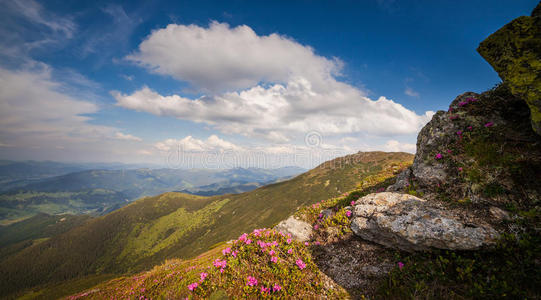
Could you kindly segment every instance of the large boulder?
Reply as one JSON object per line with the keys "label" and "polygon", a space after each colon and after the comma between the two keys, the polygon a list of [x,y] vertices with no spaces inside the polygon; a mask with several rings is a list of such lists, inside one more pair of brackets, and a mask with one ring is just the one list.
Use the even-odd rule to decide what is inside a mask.
{"label": "large boulder", "polygon": [[411,195],[388,192],[370,194],[356,201],[351,228],[354,233],[364,239],[392,248],[408,251],[426,251],[433,248],[455,250],[475,250],[487,245],[494,244],[499,235],[490,225],[478,220],[466,219],[459,213],[452,210],[445,209],[435,204]]}
{"label": "large boulder", "polygon": [[525,100],[530,109],[531,116],[531,124],[533,129],[537,134],[541,135],[541,2],[533,11],[531,16],[523,16],[514,20],[491,35],[481,43],[477,50],[481,55],[496,71],[502,79],[510,88],[513,94]]}
{"label": "large boulder", "polygon": [[306,222],[295,218],[294,216],[290,216],[289,218],[281,222],[274,227],[274,229],[285,234],[290,234],[293,239],[303,242],[310,240],[312,233],[312,226]]}

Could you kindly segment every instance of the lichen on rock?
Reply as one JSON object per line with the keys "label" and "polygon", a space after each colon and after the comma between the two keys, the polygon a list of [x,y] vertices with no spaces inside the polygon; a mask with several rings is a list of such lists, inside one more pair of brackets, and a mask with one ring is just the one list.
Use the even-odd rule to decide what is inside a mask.
{"label": "lichen on rock", "polygon": [[513,94],[525,100],[530,109],[532,127],[537,134],[541,135],[541,2],[534,10],[531,16],[523,16],[514,20],[491,35],[481,43],[477,50],[481,55],[496,71],[502,79],[510,88]]}
{"label": "lichen on rock", "polygon": [[354,218],[351,223],[351,227],[354,233],[364,239],[392,248],[407,251],[426,251],[433,248],[455,250],[474,250],[495,243],[499,235],[496,230],[481,220],[471,219],[466,223],[462,218],[460,212],[446,209],[435,204],[411,195],[390,192],[370,194],[358,200],[354,210]]}

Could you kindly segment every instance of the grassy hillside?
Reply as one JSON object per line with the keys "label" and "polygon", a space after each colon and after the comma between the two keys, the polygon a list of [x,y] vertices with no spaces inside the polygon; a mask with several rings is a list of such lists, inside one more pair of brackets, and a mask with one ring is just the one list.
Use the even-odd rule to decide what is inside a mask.
{"label": "grassy hillside", "polygon": [[356,154],[334,160],[290,180],[262,187],[247,193],[209,197],[201,197],[177,193],[167,193],[159,196],[144,198],[105,216],[95,219],[80,227],[27,249],[2,261],[3,267],[0,271],[0,289],[4,295],[39,284],[55,282],[97,273],[119,273],[139,271],[162,262],[165,258],[180,257],[191,257],[204,252],[217,243],[235,238],[243,232],[256,228],[269,227],[290,215],[302,205],[308,205],[343,193],[356,187],[366,178],[411,163],[413,156],[406,153],[369,152]]}
{"label": "grassy hillside", "polygon": [[0,259],[19,251],[36,243],[41,242],[48,238],[61,234],[68,231],[73,228],[82,225],[92,217],[84,215],[55,215],[39,214],[28,219],[6,226],[0,226]]}

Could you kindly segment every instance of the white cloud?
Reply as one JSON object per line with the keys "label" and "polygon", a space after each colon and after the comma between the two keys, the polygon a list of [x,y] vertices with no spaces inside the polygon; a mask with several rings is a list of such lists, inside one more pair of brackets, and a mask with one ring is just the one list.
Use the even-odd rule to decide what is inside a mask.
{"label": "white cloud", "polygon": [[260,82],[284,83],[294,77],[300,76],[306,78],[319,86],[331,76],[338,74],[343,65],[339,59],[329,59],[315,54],[312,48],[302,45],[288,37],[276,34],[261,36],[257,35],[250,27],[246,25],[230,28],[228,24],[212,22],[207,29],[196,25],[182,25],[170,24],[166,28],[154,31],[140,45],[138,51],[126,58],[131,61],[146,67],[153,72],[172,76],[178,80],[191,82],[195,87],[213,91],[244,89],[254,86]]}
{"label": "white cloud", "polygon": [[[312,48],[302,45],[291,39],[277,34],[259,36],[247,25],[231,28],[227,24],[212,22],[208,28],[192,25],[169,25],[165,28],[153,32],[141,43],[137,52],[127,58],[146,67],[153,72],[170,75],[182,81],[190,82],[194,86],[214,93],[194,100],[178,95],[161,95],[147,86],[130,94],[112,92],[120,107],[207,124],[224,133],[263,138],[274,143],[286,143],[297,138],[302,138],[306,132],[315,130],[326,136],[357,133],[390,136],[416,133],[430,119],[432,112],[420,115],[385,97],[381,97],[376,100],[369,99],[364,92],[350,85],[337,81],[336,77],[342,67],[341,60],[329,59],[315,54]],[[227,92],[217,93],[221,89],[235,90]]]}
{"label": "white cloud", "polygon": [[78,99],[65,91],[72,89],[52,79],[52,71],[46,64],[37,64],[31,69],[12,70],[0,68],[0,85],[7,88],[0,89],[0,149],[0,155],[12,159],[25,159],[73,161],[124,161],[131,160],[137,157],[137,149],[133,149],[133,143],[126,140],[136,140],[140,138],[121,133],[117,128],[99,125],[91,123],[91,115],[99,112],[99,107],[95,103]]}
{"label": "white cloud", "polygon": [[326,135],[364,132],[379,135],[395,135],[416,133],[431,117],[432,112],[422,115],[418,115],[393,101],[382,97],[375,101],[363,96],[362,92],[346,84],[335,81],[329,81],[328,90],[317,92],[307,79],[297,78],[284,85],[277,84],[267,87],[258,86],[239,92],[232,92],[212,97],[206,96],[193,100],[177,95],[163,96],[146,87],[129,95],[113,92],[117,105],[134,110],[147,112],[161,116],[172,116],[180,119],[209,124],[225,133],[233,133],[253,137],[261,137],[274,142],[286,142],[309,131],[314,130]]}
{"label": "white cloud", "polygon": [[414,144],[406,143],[402,143],[398,141],[394,140],[389,140],[383,146],[383,150],[391,152],[404,152],[415,153],[416,149],[416,145]]}
{"label": "white cloud", "polygon": [[215,135],[211,135],[205,140],[198,139],[191,136],[188,136],[184,138],[179,140],[175,139],[168,139],[164,141],[156,143],[154,146],[157,149],[164,152],[175,151],[202,152],[220,151],[229,150],[234,150],[239,151],[243,150],[243,148],[232,143],[224,140]]}
{"label": "white cloud", "polygon": [[70,19],[56,16],[44,10],[40,4],[33,0],[15,0],[13,1],[8,1],[2,2],[8,5],[8,9],[12,9],[36,24],[43,25],[55,32],[60,32],[68,38],[71,38],[76,28],[76,26]]}
{"label": "white cloud", "polygon": [[412,97],[419,97],[420,95],[419,93],[415,91],[411,88],[410,87],[406,87],[406,89],[404,91],[405,94]]}
{"label": "white cloud", "polygon": [[137,141],[139,142],[143,140],[142,139],[138,137],[129,134],[125,134],[121,132],[116,132],[115,137],[120,140]]}

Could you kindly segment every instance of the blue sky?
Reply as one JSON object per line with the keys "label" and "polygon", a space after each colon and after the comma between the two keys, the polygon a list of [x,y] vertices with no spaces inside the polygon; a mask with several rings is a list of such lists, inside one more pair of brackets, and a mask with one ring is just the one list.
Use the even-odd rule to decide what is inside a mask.
{"label": "blue sky", "polygon": [[499,82],[498,75],[474,50],[483,39],[514,18],[529,14],[537,0],[496,1],[195,1],[3,1],[0,16],[0,77],[3,86],[0,95],[1,114],[0,155],[2,159],[21,159],[172,164],[181,154],[195,161],[192,166],[219,165],[224,158],[229,164],[254,165],[247,157],[262,155],[272,166],[294,164],[310,167],[323,160],[353,152],[374,150],[414,152],[417,133],[435,111],[443,109],[458,95],[466,91],[482,92]]}

